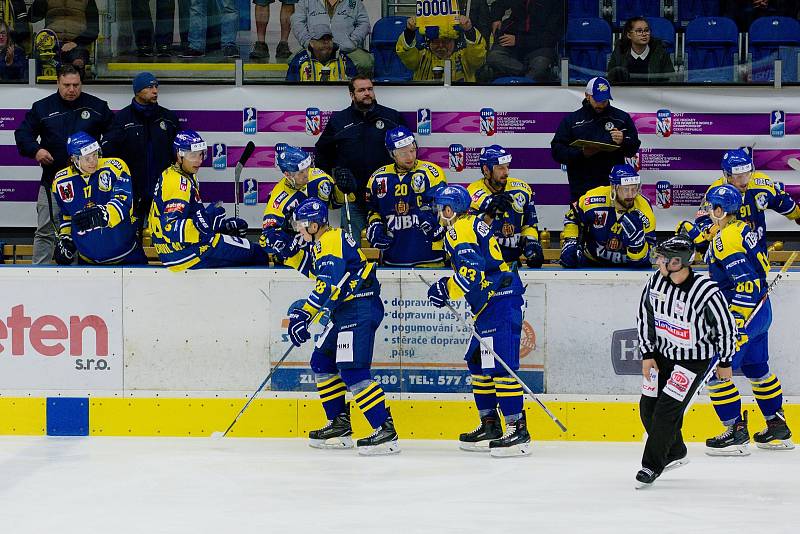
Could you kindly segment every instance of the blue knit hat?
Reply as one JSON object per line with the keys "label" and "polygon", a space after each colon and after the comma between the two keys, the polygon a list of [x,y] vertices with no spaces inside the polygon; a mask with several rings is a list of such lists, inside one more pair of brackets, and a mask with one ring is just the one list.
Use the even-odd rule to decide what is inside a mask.
{"label": "blue knit hat", "polygon": [[134,78],[132,83],[134,95],[143,89],[153,86],[157,87],[159,83],[157,79],[152,73],[148,72],[141,72]]}

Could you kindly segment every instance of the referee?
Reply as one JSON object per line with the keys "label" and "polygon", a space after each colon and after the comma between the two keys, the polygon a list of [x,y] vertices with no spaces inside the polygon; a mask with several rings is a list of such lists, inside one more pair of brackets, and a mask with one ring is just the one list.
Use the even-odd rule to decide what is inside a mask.
{"label": "referee", "polygon": [[[637,488],[649,487],[666,467],[676,467],[686,463],[687,450],[681,432],[685,409],[717,356],[721,367],[729,367],[736,348],[736,329],[734,319],[718,286],[707,275],[695,273],[690,266],[694,251],[692,242],[686,235],[681,234],[668,238],[655,248],[655,255],[658,272],[653,274],[643,291],[637,321],[644,379],[640,404],[640,416],[648,435],[642,459],[642,469],[636,474]],[[657,379],[650,376],[657,373]]]}

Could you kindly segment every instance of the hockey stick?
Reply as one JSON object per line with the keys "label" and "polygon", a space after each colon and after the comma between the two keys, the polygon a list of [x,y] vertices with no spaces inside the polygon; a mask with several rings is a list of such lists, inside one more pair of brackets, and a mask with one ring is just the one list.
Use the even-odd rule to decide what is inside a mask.
{"label": "hockey stick", "polygon": [[[221,439],[227,435],[248,407],[258,394],[266,385],[269,381],[274,373],[296,346],[292,343],[284,354],[276,363],[269,372],[266,377],[254,392],[224,432],[214,432],[210,435],[212,439]],[[311,319],[309,324],[314,323],[323,313],[327,305],[331,302],[334,292],[331,295]],[[340,289],[344,285],[350,276],[350,272],[346,272],[335,288]]]}
{"label": "hockey stick", "polygon": [[255,147],[254,141],[249,141],[246,146],[235,168],[235,174],[234,178],[235,180],[234,203],[235,201],[234,210],[234,214],[237,219],[239,216],[239,203],[240,179],[244,166],[254,151]]}
{"label": "hockey stick", "polygon": [[344,200],[345,216],[347,224],[347,228],[348,232],[359,245],[360,247],[360,242],[361,236],[354,236],[352,231],[350,207],[348,198],[348,194],[344,194]]}
{"label": "hockey stick", "polygon": [[[459,323],[470,331],[471,335],[478,341],[483,349],[489,352],[492,356],[521,386],[524,390],[545,412],[564,433],[568,430],[560,421],[544,404],[520,378],[500,357],[486,342],[478,333],[474,325],[466,319],[446,300],[445,304],[449,310],[457,319]],[[430,288],[433,285],[427,281],[422,275],[418,274],[419,279]]]}

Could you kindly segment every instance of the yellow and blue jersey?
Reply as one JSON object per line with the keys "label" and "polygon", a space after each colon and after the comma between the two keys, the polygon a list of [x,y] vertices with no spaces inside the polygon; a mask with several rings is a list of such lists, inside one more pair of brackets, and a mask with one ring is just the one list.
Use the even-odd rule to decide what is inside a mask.
{"label": "yellow and blue jersey", "polygon": [[[503,253],[504,260],[508,262],[518,261],[522,253],[523,237],[539,241],[539,236],[537,227],[538,221],[534,199],[534,193],[528,184],[520,180],[509,177],[504,191],[512,198],[512,209],[502,214],[493,220],[491,227]],[[469,185],[467,189],[471,197],[470,211],[480,214],[484,213],[491,201],[494,194],[486,183],[485,179],[481,178]]]}
{"label": "yellow and blue jersey", "polygon": [[[766,222],[765,214],[766,210],[772,210],[792,220],[800,219],[800,208],[788,193],[777,187],[767,174],[759,172],[754,172],[743,195],[743,202],[736,218],[748,224],[758,237],[759,246],[762,250],[766,250]],[[696,220],[697,226],[703,230],[713,226],[709,217],[704,210],[708,208],[705,199]],[[695,241],[698,244],[711,239],[714,231],[701,234]],[[706,193],[713,188],[728,183],[724,176],[711,184]]]}
{"label": "yellow and blue jersey", "polygon": [[369,212],[368,224],[378,221],[383,221],[389,234],[394,236],[393,243],[383,254],[383,260],[386,265],[399,266],[413,266],[443,261],[443,245],[441,240],[434,241],[427,237],[420,228],[419,212],[423,209],[430,209],[432,200],[429,196],[431,190],[446,184],[445,172],[437,165],[426,161],[417,160],[413,168],[407,172],[399,174],[394,163],[377,169],[367,182],[366,195]]}
{"label": "yellow and blue jersey", "polygon": [[[338,303],[350,301],[356,298],[372,297],[380,294],[380,286],[375,274],[375,264],[368,261],[356,242],[350,234],[339,228],[329,227],[311,247],[300,250],[286,261],[286,265],[291,266],[315,282],[315,287],[302,308],[313,315],[329,301],[328,308],[332,310]],[[350,273],[347,282],[340,290],[335,287],[346,273]]]}
{"label": "yellow and blue jersey", "polygon": [[[633,208],[620,213],[611,197],[612,186],[601,186],[592,189],[579,198],[575,209],[571,209],[566,215],[564,221],[563,239],[578,239],[582,245],[585,256],[594,263],[605,266],[650,267],[650,250],[656,243],[656,222],[652,208],[646,198],[640,194],[635,198]],[[622,233],[622,228],[618,221],[621,216],[629,212],[635,212],[642,219],[645,242],[644,247],[628,248],[625,244]]]}
{"label": "yellow and blue jersey", "polygon": [[448,279],[447,287],[450,298],[455,300],[464,297],[474,313],[478,313],[491,299],[503,296],[520,295],[524,293],[519,275],[504,261],[500,247],[490,228],[480,217],[473,215],[464,215],[457,218],[454,224],[446,231],[445,246],[451,258],[454,275]]}
{"label": "yellow and blue jersey", "polygon": [[716,282],[728,302],[731,311],[741,314],[743,318],[747,319],[767,290],[766,278],[770,268],[766,253],[760,246],[758,236],[745,221],[734,220],[715,234],[706,253],[711,278]]}
{"label": "yellow and blue jersey", "polygon": [[[59,234],[72,236],[81,259],[89,263],[114,263],[121,260],[139,246],[137,239],[136,225],[133,216],[132,182],[127,164],[119,158],[99,158],[97,169],[91,174],[82,174],[72,165],[59,171],[55,176],[52,186],[52,191],[61,210],[62,220]],[[84,232],[73,231],[71,221],[75,213],[86,208],[100,205],[105,206],[109,216],[108,227]]]}
{"label": "yellow and blue jersey", "polygon": [[[452,66],[452,81],[475,83],[477,70],[484,65],[487,52],[486,43],[481,34],[475,29],[473,41],[463,34],[455,41],[455,47],[450,59]],[[395,48],[395,52],[404,65],[413,72],[413,81],[430,81],[435,79],[433,72],[434,67],[444,68],[446,60],[438,57],[431,52],[429,42],[418,43],[416,39],[411,43],[407,42],[404,33],[400,33]]]}
{"label": "yellow and blue jersey", "polygon": [[305,50],[295,55],[288,67],[287,72],[286,81],[301,82],[315,82],[324,81],[322,74],[323,68],[327,67],[329,70],[329,76],[327,81],[346,81],[357,75],[357,69],[352,60],[335,46],[330,59],[324,63],[315,59],[313,55],[309,50]]}

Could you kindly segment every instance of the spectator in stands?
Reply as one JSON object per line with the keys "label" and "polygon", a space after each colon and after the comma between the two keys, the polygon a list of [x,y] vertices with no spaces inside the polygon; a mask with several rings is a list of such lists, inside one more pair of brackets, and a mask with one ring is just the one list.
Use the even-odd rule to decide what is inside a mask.
{"label": "spectator in stands", "polygon": [[467,15],[476,29],[484,38],[483,42],[488,51],[491,44],[488,37],[492,35],[492,18],[489,0],[472,0],[469,13]]}
{"label": "spectator in stands", "polygon": [[134,95],[132,102],[117,113],[109,130],[103,137],[102,147],[104,157],[118,157],[127,163],[133,183],[133,214],[140,229],[146,223],[156,184],[161,174],[173,161],[173,141],[179,129],[178,119],[174,112],[158,105],[159,83],[155,76],[148,72],[142,72],[135,77],[132,84]]}
{"label": "spectator in stands", "polygon": [[556,47],[559,40],[564,34],[564,14],[566,9],[564,0],[497,0],[491,5],[492,27],[494,43],[487,57],[487,64],[490,68],[494,77],[517,76],[524,76],[537,81],[551,81],[553,77],[552,67],[557,61]]}
{"label": "spectator in stands", "polygon": [[[257,40],[254,44],[253,49],[250,55],[250,59],[269,59],[270,54],[268,45],[266,43],[266,32],[270,17],[270,5],[276,0],[252,0],[255,5],[255,12]],[[291,55],[291,51],[288,44],[288,39],[292,24],[293,13],[295,12],[295,5],[298,0],[281,0],[280,19],[280,40],[276,48],[275,55],[276,59],[280,61],[286,61]]]}
{"label": "spectator in stands", "polygon": [[5,81],[14,81],[25,80],[27,77],[27,60],[21,47],[17,46],[12,37],[12,33],[5,22],[0,22],[0,80]]}
{"label": "spectator in stands", "polygon": [[292,18],[292,32],[304,49],[308,48],[311,38],[309,29],[319,24],[330,25],[333,37],[333,42],[339,46],[340,51],[346,54],[356,66],[360,74],[371,75],[374,67],[374,57],[365,50],[365,41],[370,32],[370,20],[366,9],[361,0],[299,0]]}
{"label": "spectator in stands", "polygon": [[50,192],[54,175],[59,170],[68,166],[70,162],[66,147],[67,138],[75,132],[83,131],[98,139],[111,125],[113,114],[105,101],[82,91],[82,83],[78,69],[69,63],[60,67],[57,78],[57,92],[34,103],[15,133],[16,144],[20,155],[35,159],[42,168],[41,183],[37,200],[37,228],[34,235],[33,264],[43,264],[51,261],[56,240],[54,222],[59,216],[57,206],[53,205]]}
{"label": "spectator in stands", "polygon": [[414,73],[413,81],[427,81],[435,79],[433,71],[435,67],[444,68],[445,60],[452,60],[452,81],[463,81],[475,83],[476,79],[475,73],[484,64],[486,57],[486,49],[482,35],[473,27],[469,17],[460,16],[461,33],[454,28],[427,27],[424,44],[417,44],[416,35],[416,17],[408,17],[405,31],[398,37],[396,51],[403,64]]}
{"label": "spectator in stands", "polygon": [[665,82],[673,80],[675,72],[670,56],[660,39],[651,36],[651,31],[647,20],[642,17],[634,17],[626,21],[622,31],[622,37],[617,43],[608,64],[608,81],[613,82]]}
{"label": "spectator in stands", "polygon": [[[205,56],[208,19],[208,0],[191,0],[190,5],[189,36],[189,48],[179,55],[183,58],[197,58]],[[225,57],[233,59],[240,57],[236,40],[238,29],[238,19],[239,9],[236,0],[219,0],[221,15],[221,31],[222,53]]]}
{"label": "spectator in stands", "polygon": [[554,160],[566,165],[570,190],[571,202],[577,201],[584,193],[593,188],[608,185],[608,178],[613,166],[625,163],[625,158],[634,156],[638,151],[641,143],[635,126],[629,114],[609,104],[612,99],[610,83],[602,77],[595,77],[588,82],[581,108],[567,115],[561,122],[551,142],[551,153]]}
{"label": "spectator in stands", "polygon": [[5,8],[2,12],[2,20],[7,26],[10,33],[10,37],[14,43],[25,51],[25,46],[30,47],[30,30],[28,16],[28,9],[24,0],[12,0],[8,1],[4,1]]}
{"label": "spectator in stands", "polygon": [[752,22],[758,18],[766,16],[785,16],[797,19],[800,9],[800,2],[797,0],[724,0],[721,4],[721,14],[735,20],[740,32],[748,32]]}
{"label": "spectator in stands", "polygon": [[342,228],[348,228],[348,219],[355,235],[359,237],[366,226],[367,209],[365,195],[367,181],[375,170],[384,165],[391,164],[392,160],[385,146],[385,136],[387,131],[399,126],[407,126],[399,111],[378,104],[375,96],[373,84],[370,78],[360,75],[350,80],[349,89],[352,102],[348,108],[334,113],[330,118],[316,144],[316,165],[332,176],[338,188],[345,194],[355,193],[356,198],[355,203],[342,210]]}
{"label": "spectator in stands", "polygon": [[[167,57],[171,55],[171,47],[173,39],[175,11],[175,0],[156,0],[155,11],[156,16],[155,27],[151,14],[149,1],[139,0],[131,0],[131,11],[134,35],[137,49],[137,55],[141,57],[152,57],[155,53],[160,57]],[[155,37],[155,50],[154,47],[154,35]]]}
{"label": "spectator in stands", "polygon": [[340,51],[338,45],[334,42],[330,25],[321,24],[311,27],[310,32],[310,40],[307,49],[295,55],[288,67],[286,81],[315,82],[342,81],[350,79],[358,73],[356,67],[351,59]]}
{"label": "spectator in stands", "polygon": [[97,38],[99,33],[99,13],[95,0],[60,0],[51,4],[46,0],[34,0],[29,12],[31,23],[44,19],[45,27],[55,32],[59,40],[59,48],[58,52],[61,63],[69,63],[76,67],[82,78],[86,66],[90,61],[90,48]]}

